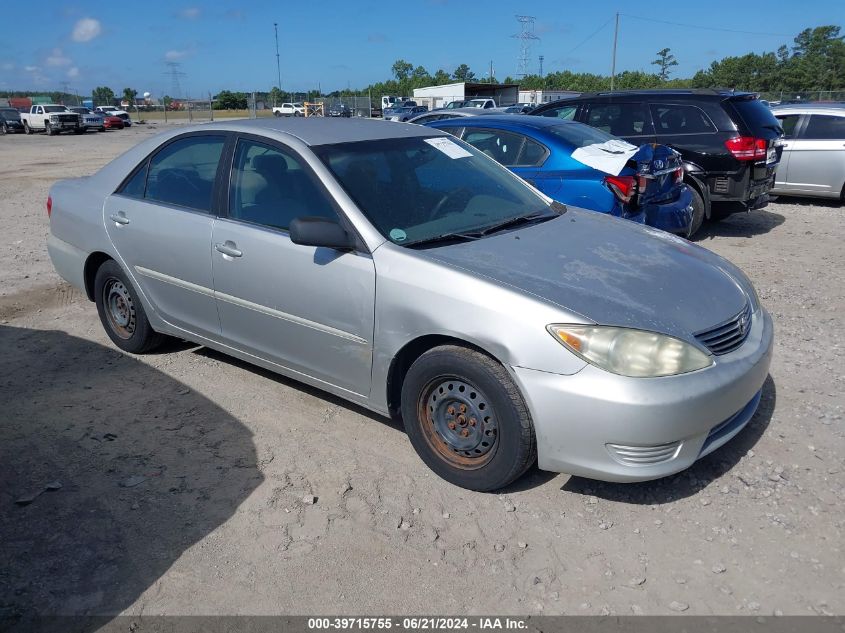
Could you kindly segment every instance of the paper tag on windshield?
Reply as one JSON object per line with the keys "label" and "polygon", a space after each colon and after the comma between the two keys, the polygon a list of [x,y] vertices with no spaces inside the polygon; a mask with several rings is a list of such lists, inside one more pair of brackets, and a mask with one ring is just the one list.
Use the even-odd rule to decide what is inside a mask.
{"label": "paper tag on windshield", "polygon": [[468,152],[452,141],[448,138],[444,137],[424,138],[423,140],[427,143],[453,159],[468,157],[472,157],[472,154]]}

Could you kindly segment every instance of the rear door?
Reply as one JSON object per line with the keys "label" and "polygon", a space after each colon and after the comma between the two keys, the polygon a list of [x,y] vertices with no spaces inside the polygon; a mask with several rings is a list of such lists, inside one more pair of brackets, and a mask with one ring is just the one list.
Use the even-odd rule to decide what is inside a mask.
{"label": "rear door", "polygon": [[794,140],[789,143],[790,154],[788,176],[790,192],[829,197],[837,197],[842,194],[845,177],[845,115],[823,114],[810,114]]}
{"label": "rear door", "polygon": [[294,371],[358,394],[369,394],[374,327],[375,269],[370,254],[362,252],[343,252],[294,244],[287,231],[292,219],[302,216],[317,216],[340,220],[340,214],[330,195],[300,156],[288,147],[243,135],[238,141],[232,158],[227,214],[214,225],[212,245],[214,288],[224,338],[236,348]]}
{"label": "rear door", "polygon": [[212,227],[214,223],[213,202],[218,169],[227,136],[217,133],[195,133],[175,138],[142,163],[104,204],[105,227],[123,266],[163,319],[181,329],[218,339],[220,330],[213,290],[211,258]]}
{"label": "rear door", "polygon": [[719,142],[718,128],[704,110],[697,106],[689,103],[666,103],[651,103],[649,107],[655,130],[655,142],[668,146],[683,154],[683,158],[705,169],[712,167],[712,158],[715,148],[719,148],[724,154],[724,146]]}
{"label": "rear door", "polygon": [[785,113],[783,114],[775,114],[775,118],[779,121],[784,133],[781,145],[782,149],[781,157],[775,175],[775,190],[785,192],[792,190],[792,185],[789,178],[789,165],[793,147],[796,140],[797,132],[803,124],[801,113]]}
{"label": "rear door", "polygon": [[655,142],[654,131],[649,111],[645,103],[641,101],[617,101],[595,102],[588,104],[579,117],[579,119],[591,126],[610,134],[624,139],[635,145],[639,145],[650,142]]}

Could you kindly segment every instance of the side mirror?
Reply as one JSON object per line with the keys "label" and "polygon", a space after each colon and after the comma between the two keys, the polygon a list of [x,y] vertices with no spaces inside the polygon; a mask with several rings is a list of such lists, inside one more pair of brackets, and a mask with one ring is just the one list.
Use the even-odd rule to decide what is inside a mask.
{"label": "side mirror", "polygon": [[355,246],[355,239],[336,221],[321,217],[305,217],[292,219],[289,229],[290,238],[293,243],[299,245],[330,248],[338,250],[352,250]]}

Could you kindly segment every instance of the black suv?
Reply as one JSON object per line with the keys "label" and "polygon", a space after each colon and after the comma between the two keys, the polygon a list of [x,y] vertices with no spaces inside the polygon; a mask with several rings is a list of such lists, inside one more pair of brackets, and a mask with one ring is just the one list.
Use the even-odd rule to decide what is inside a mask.
{"label": "black suv", "polygon": [[695,211],[691,233],[698,229],[705,217],[720,220],[734,212],[762,208],[767,204],[769,191],[774,185],[774,175],[782,149],[776,141],[783,133],[779,122],[755,94],[722,90],[685,90],[678,89],[587,93],[574,98],[544,104],[529,114],[576,120],[605,131],[635,144],[656,143],[667,145],[678,151],[684,159],[685,181],[694,190],[693,201]]}

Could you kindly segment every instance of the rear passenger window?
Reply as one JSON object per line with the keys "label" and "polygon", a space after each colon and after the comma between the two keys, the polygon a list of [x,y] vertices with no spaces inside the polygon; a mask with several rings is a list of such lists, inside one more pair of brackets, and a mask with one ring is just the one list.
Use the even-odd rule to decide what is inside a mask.
{"label": "rear passenger window", "polygon": [[[294,218],[305,216],[318,216],[336,220],[338,217],[325,193],[317,186],[314,180],[305,170],[297,158],[274,147],[247,140],[240,140],[235,153],[229,205],[229,218],[286,231]],[[361,173],[360,178],[365,180],[373,176]]]}
{"label": "rear passenger window", "polygon": [[544,162],[548,152],[544,146],[530,139],[525,138],[524,145],[516,166],[539,166]]}
{"label": "rear passenger window", "polygon": [[806,126],[803,134],[803,138],[821,140],[841,140],[845,139],[845,117],[826,115],[814,114],[809,117],[809,121]]}
{"label": "rear passenger window", "polygon": [[516,165],[524,137],[518,134],[497,130],[467,129],[463,140],[472,145],[487,155],[503,165]]}
{"label": "rear passenger window", "polygon": [[203,135],[183,138],[168,145],[150,159],[145,195],[145,199],[171,204],[209,213],[212,208],[212,195],[216,173],[225,140],[223,136]]}
{"label": "rear passenger window", "polygon": [[709,118],[700,108],[691,105],[663,104],[654,104],[650,106],[655,129],[657,134],[700,134],[716,132],[716,127]]}
{"label": "rear passenger window", "polygon": [[590,106],[587,123],[610,134],[621,137],[645,135],[653,133],[647,117],[646,110],[642,103],[613,103],[611,104],[594,104]]}

